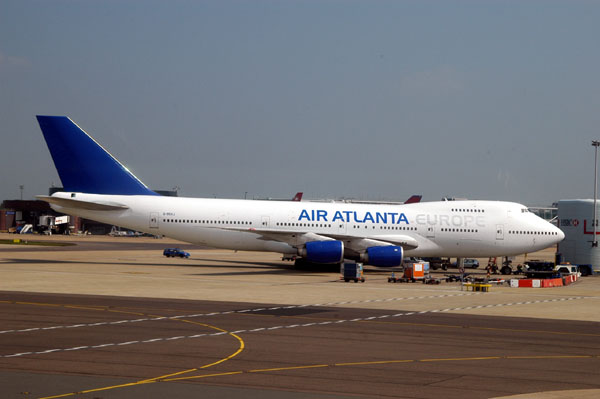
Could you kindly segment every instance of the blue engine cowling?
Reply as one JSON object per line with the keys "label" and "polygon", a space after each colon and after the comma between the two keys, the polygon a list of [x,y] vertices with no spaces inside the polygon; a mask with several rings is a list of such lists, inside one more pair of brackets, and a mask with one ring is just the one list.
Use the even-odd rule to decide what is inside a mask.
{"label": "blue engine cowling", "polygon": [[299,250],[299,254],[310,262],[327,264],[332,263],[340,263],[343,259],[344,249],[342,241],[332,240],[329,241],[317,241],[307,242],[303,248]]}
{"label": "blue engine cowling", "polygon": [[382,267],[388,267],[401,266],[403,259],[403,248],[399,246],[391,246],[380,246],[367,248],[367,251],[363,255],[361,260],[365,263],[370,265]]}

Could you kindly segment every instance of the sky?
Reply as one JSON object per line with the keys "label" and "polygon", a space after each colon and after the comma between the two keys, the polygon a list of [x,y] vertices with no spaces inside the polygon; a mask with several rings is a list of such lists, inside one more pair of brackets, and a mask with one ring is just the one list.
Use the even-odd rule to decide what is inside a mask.
{"label": "sky", "polygon": [[50,185],[61,185],[34,115],[68,115],[152,189],[179,189],[180,196],[234,198],[291,197],[300,190],[306,198],[352,198],[364,200],[404,200],[412,194],[422,194],[426,202],[447,197],[514,201],[529,205],[548,205],[563,198],[593,198],[594,150],[590,141],[600,139],[600,1],[476,1],[278,0],[184,1],[0,0],[0,199],[19,199],[22,184],[24,200],[47,194]]}

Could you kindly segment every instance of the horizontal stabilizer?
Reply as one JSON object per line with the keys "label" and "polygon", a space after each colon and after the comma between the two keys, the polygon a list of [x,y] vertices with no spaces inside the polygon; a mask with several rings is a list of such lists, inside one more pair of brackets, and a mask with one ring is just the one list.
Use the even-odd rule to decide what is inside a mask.
{"label": "horizontal stabilizer", "polygon": [[100,211],[107,211],[124,210],[129,208],[124,205],[116,203],[102,202],[97,202],[85,201],[67,198],[54,197],[50,196],[37,196],[37,198],[43,201],[63,207],[75,209],[93,210]]}

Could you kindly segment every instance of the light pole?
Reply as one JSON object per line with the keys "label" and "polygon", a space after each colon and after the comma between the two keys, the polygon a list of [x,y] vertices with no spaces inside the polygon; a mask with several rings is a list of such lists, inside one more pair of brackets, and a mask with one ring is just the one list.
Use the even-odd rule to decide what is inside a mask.
{"label": "light pole", "polygon": [[592,146],[595,147],[595,155],[594,178],[594,188],[593,219],[594,233],[592,243],[592,247],[598,247],[597,234],[596,204],[597,202],[597,158],[598,148],[600,145],[600,141],[592,140]]}
{"label": "light pole", "polygon": [[23,195],[24,185],[19,185],[20,193],[20,199],[23,200]]}

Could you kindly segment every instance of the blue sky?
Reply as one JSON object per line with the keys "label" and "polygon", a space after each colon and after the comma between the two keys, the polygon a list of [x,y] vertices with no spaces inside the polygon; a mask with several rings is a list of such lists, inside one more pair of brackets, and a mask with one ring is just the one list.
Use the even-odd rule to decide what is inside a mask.
{"label": "blue sky", "polygon": [[46,193],[51,184],[61,185],[35,119],[35,114],[68,115],[153,189],[181,188],[180,195],[235,198],[252,197],[289,197],[302,190],[308,198],[348,197],[377,200],[401,200],[417,192],[426,200],[437,200],[446,195],[471,198],[509,200],[532,205],[548,204],[559,199],[593,197],[593,150],[591,140],[600,138],[600,55],[598,48],[600,9],[599,1],[156,1],[1,1],[0,6],[0,174],[0,199],[19,198],[19,184],[25,185],[24,198]]}

